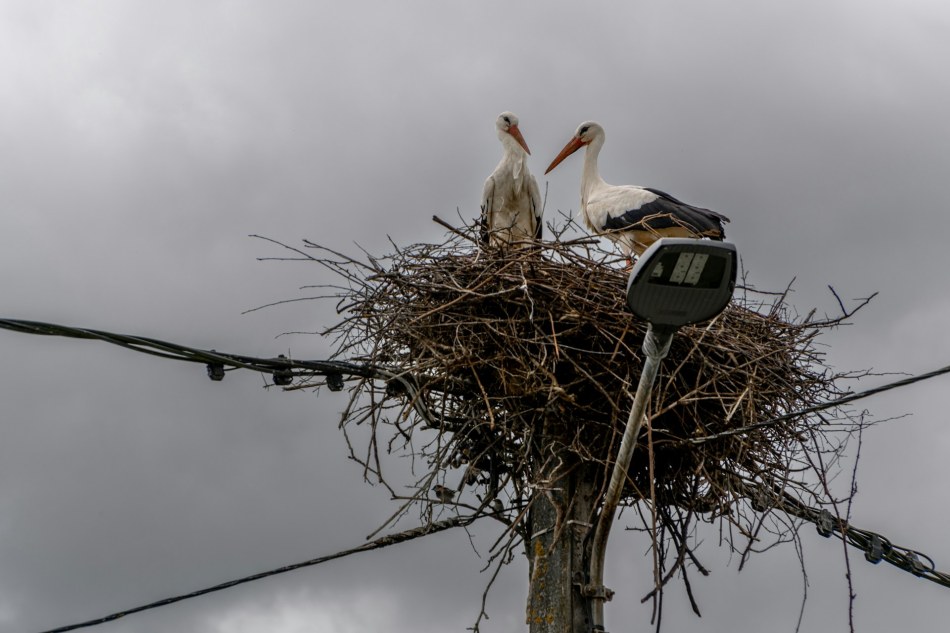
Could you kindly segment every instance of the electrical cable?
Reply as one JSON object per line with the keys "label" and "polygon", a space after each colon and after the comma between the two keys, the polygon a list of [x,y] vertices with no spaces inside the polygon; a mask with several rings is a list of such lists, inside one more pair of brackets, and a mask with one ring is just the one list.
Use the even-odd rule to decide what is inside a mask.
{"label": "electrical cable", "polygon": [[279,371],[294,370],[306,375],[330,375],[343,373],[363,377],[375,377],[375,369],[367,365],[339,361],[317,360],[296,360],[280,356],[276,358],[266,359],[194,348],[152,338],[120,334],[86,328],[73,327],[35,321],[8,319],[0,319],[0,328],[29,334],[100,340],[132,350],[175,360],[207,364],[216,364],[274,374]]}
{"label": "electrical cable", "polygon": [[727,437],[742,434],[748,431],[770,426],[799,417],[831,408],[838,407],[882,392],[916,383],[931,378],[945,374],[950,373],[950,365],[941,368],[858,392],[852,393],[837,399],[778,416],[767,420],[705,436],[685,439],[680,443],[700,444]]}
{"label": "electrical cable", "polygon": [[850,525],[847,521],[836,516],[826,509],[819,509],[808,506],[786,493],[769,488],[763,484],[742,482],[743,494],[752,500],[754,509],[760,512],[765,512],[772,508],[778,509],[792,516],[814,523],[819,534],[827,538],[837,531],[849,545],[863,551],[867,561],[876,564],[882,560],[905,571],[950,589],[950,574],[936,570],[936,565],[932,558],[917,550],[897,545],[885,537],[877,533]]}
{"label": "electrical cable", "polygon": [[[206,364],[213,380],[220,380],[211,375],[216,365],[274,374],[289,371],[291,376],[306,375],[325,375],[332,390],[343,387],[338,381],[341,374],[385,380],[397,380],[412,391],[412,379],[379,366],[341,361],[317,360],[298,360],[282,357],[266,359],[194,348],[155,339],[35,321],[0,318],[0,328],[29,334],[100,340],[140,352],[176,360]],[[809,414],[850,403],[889,390],[909,385],[941,375],[950,373],[950,365],[938,369],[847,395],[837,399],[771,418],[767,420],[706,436],[684,439],[683,443],[700,444],[773,425]]]}
{"label": "electrical cable", "polygon": [[46,630],[40,633],[61,633],[102,624],[119,619],[128,615],[165,606],[261,579],[330,561],[357,553],[377,549],[455,527],[463,527],[469,525],[482,515],[470,515],[468,516],[458,516],[383,537],[357,547],[321,557],[255,574],[184,594],[171,597],[128,609],[95,619]]}

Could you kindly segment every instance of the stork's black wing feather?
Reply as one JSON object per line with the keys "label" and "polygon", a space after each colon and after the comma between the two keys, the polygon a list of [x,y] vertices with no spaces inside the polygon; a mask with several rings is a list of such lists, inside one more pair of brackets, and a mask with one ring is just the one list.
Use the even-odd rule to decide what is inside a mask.
{"label": "stork's black wing feather", "polygon": [[488,216],[490,208],[494,203],[494,191],[495,189],[493,176],[490,176],[486,181],[483,193],[483,201],[481,207],[481,215],[479,225],[479,244],[483,247],[488,246],[490,241],[490,234],[493,227],[489,227],[489,220]]}
{"label": "stork's black wing feather", "polygon": [[531,212],[535,219],[535,226],[534,239],[538,241],[542,240],[543,230],[543,219],[538,209],[536,209],[533,200],[531,206]]}
{"label": "stork's black wing feather", "polygon": [[726,216],[707,209],[689,205],[662,191],[651,188],[643,188],[658,196],[656,199],[635,209],[631,209],[617,216],[608,217],[603,228],[609,230],[617,230],[641,228],[646,230],[653,229],[658,230],[679,227],[685,227],[696,233],[720,238],[724,237],[723,223],[730,221]]}
{"label": "stork's black wing feather", "polygon": [[484,247],[489,245],[489,241],[490,231],[489,231],[487,214],[484,207],[478,223],[479,237],[479,244]]}

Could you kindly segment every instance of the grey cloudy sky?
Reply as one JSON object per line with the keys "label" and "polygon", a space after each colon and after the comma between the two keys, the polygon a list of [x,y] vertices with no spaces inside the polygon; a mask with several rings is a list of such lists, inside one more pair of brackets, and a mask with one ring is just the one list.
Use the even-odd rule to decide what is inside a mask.
{"label": "grey cloudy sky", "polygon": [[[256,260],[282,254],[250,233],[292,242],[306,238],[350,252],[388,253],[387,235],[399,244],[443,239],[431,216],[474,218],[483,181],[501,156],[493,121],[503,109],[518,113],[538,176],[583,119],[598,119],[608,132],[600,167],[607,182],[652,185],[732,217],[728,229],[756,286],[777,291],[796,278],[791,301],[800,313],[837,311],[828,283],[847,299],[881,293],[850,325],[823,338],[835,368],[917,373],[950,363],[950,299],[946,274],[947,184],[950,173],[950,5],[936,1],[532,2],[44,2],[5,0],[0,9],[0,316],[86,326],[260,356],[326,357],[330,344],[316,336],[274,337],[285,331],[315,331],[335,321],[331,306],[311,302],[240,314],[263,303],[301,296],[300,286],[328,281],[317,267]],[[385,490],[364,485],[337,428],[342,394],[264,391],[260,375],[231,373],[221,384],[208,381],[202,368],[143,356],[102,344],[0,332],[0,631],[26,632],[62,625],[360,544],[394,509]],[[99,628],[111,632],[462,631],[475,620],[485,576],[464,532],[450,532],[137,615]],[[943,404],[949,378],[937,379],[864,402],[876,419],[911,414],[866,433],[853,522],[932,555],[942,570],[950,570],[945,467],[950,441]],[[714,574],[693,581],[704,618],[694,617],[680,588],[668,591],[665,630],[794,631],[804,585],[791,546],[756,557],[741,575],[710,530],[701,549]],[[950,619],[950,592],[885,565],[871,566],[857,553],[852,559],[859,631],[923,631]],[[802,631],[845,630],[848,606],[842,545],[803,530],[809,586]],[[625,533],[610,540],[608,630],[646,631],[650,606],[638,603],[652,582],[643,538]],[[525,562],[521,557],[498,579],[483,631],[521,631],[527,590]],[[548,216],[577,211],[581,160],[575,156],[546,178]],[[495,527],[475,525],[475,541],[490,544]]]}

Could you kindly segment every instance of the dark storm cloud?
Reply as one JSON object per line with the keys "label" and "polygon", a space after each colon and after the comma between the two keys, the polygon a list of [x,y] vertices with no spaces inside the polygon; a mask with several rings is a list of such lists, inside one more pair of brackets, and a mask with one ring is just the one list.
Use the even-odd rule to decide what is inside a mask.
{"label": "dark storm cloud", "polygon": [[[838,310],[827,283],[848,299],[882,293],[851,325],[827,337],[829,359],[838,367],[917,372],[950,363],[942,237],[950,227],[944,199],[950,164],[950,88],[942,65],[950,54],[950,12],[938,3],[669,4],[385,3],[70,3],[7,2],[0,10],[0,314],[127,332],[263,356],[325,357],[330,344],[316,336],[273,337],[285,331],[318,331],[337,319],[330,304],[292,304],[240,316],[247,308],[307,293],[297,287],[328,282],[323,272],[302,264],[255,261],[283,251],[245,236],[257,232],[292,243],[304,237],[356,254],[356,242],[375,253],[387,251],[386,235],[403,244],[442,237],[430,216],[474,218],[483,181],[501,156],[492,121],[508,108],[519,114],[537,176],[582,120],[598,119],[608,131],[600,168],[606,181],[656,186],[732,217],[727,233],[737,244],[753,284],[775,291],[797,277],[791,300],[801,312]],[[264,392],[259,376],[231,374],[220,384],[208,382],[201,367],[182,366],[89,342],[40,339],[1,332],[0,397],[0,630],[25,631],[60,625],[356,545],[395,510],[386,491],[363,484],[336,425],[345,400],[338,394]],[[474,622],[486,574],[461,531],[333,563],[112,623],[110,631],[460,630]],[[865,402],[877,419],[914,414],[866,432],[854,522],[929,553],[947,570],[941,462],[949,447],[936,381]],[[705,618],[691,616],[684,597],[671,590],[664,622],[675,630],[794,630],[803,583],[792,547],[756,558],[741,575],[708,529],[698,535],[715,574],[694,583]],[[872,567],[856,556],[858,630],[920,629],[950,616],[944,591],[886,566]],[[804,529],[809,588],[803,632],[845,628],[847,617],[842,547]],[[619,594],[607,611],[609,629],[646,625],[650,606],[638,603],[651,581],[642,537],[615,536],[607,581]],[[527,568],[520,557],[491,594],[485,631],[517,630],[523,620]],[[548,175],[547,218],[578,209],[579,157]],[[491,525],[473,528],[482,557],[497,533]]]}

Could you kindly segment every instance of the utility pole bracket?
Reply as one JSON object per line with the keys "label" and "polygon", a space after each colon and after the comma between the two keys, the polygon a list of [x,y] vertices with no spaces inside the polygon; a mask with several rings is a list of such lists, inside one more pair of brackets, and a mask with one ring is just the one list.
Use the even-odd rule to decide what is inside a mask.
{"label": "utility pole bracket", "polygon": [[605,601],[611,601],[614,595],[614,591],[602,585],[583,584],[580,588],[582,596],[589,598],[602,600]]}

